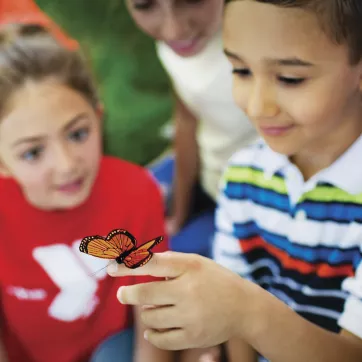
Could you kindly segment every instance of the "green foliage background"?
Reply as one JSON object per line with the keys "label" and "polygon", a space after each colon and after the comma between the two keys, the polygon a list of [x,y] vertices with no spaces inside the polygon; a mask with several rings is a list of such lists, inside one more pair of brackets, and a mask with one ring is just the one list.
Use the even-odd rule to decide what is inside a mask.
{"label": "green foliage background", "polygon": [[106,113],[105,124],[105,152],[142,165],[146,164],[161,153],[168,145],[160,134],[160,129],[171,117],[172,105],[169,81],[156,55],[153,41],[137,29],[128,14],[123,0],[36,0],[37,4],[65,30],[72,36],[78,40],[86,53],[90,58],[99,86]]}

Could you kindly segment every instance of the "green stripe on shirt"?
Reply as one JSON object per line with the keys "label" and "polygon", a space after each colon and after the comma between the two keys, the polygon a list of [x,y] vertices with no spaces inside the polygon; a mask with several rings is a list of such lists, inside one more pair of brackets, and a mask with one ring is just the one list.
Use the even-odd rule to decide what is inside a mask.
{"label": "green stripe on shirt", "polygon": [[270,190],[280,194],[287,194],[287,188],[284,179],[280,177],[275,175],[270,178],[266,177],[262,171],[256,170],[250,167],[230,166],[224,174],[224,182],[244,183],[252,185],[261,188]]}

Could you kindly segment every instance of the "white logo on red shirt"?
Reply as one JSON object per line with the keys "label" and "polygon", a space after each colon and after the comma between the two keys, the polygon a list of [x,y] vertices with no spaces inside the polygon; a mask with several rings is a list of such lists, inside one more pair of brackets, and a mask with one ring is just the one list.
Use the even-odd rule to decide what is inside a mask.
{"label": "white logo on red shirt", "polygon": [[65,244],[56,244],[43,247],[38,247],[34,249],[33,256],[54,283],[60,290],[52,302],[48,310],[49,315],[55,319],[67,322],[71,322],[81,318],[85,318],[92,314],[99,302],[96,293],[98,286],[98,280],[105,278],[107,274],[105,269],[96,274],[91,274],[107,265],[107,261],[101,260],[79,252],[80,239],[73,243],[71,247]]}
{"label": "white logo on red shirt", "polygon": [[45,290],[43,289],[28,289],[21,287],[12,286],[7,288],[7,293],[14,296],[20,300],[32,300],[36,301],[43,300],[46,298],[47,294]]}

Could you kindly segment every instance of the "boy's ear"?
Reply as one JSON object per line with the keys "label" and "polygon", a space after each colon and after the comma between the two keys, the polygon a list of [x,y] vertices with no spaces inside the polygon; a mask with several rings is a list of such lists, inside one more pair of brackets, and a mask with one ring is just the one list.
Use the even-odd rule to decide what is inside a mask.
{"label": "boy's ear", "polygon": [[359,65],[360,73],[359,88],[362,93],[362,60]]}

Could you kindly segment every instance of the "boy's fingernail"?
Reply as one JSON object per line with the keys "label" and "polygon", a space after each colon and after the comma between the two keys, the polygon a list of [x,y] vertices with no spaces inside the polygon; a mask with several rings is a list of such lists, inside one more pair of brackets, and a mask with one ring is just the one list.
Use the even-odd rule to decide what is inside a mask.
{"label": "boy's fingernail", "polygon": [[119,288],[117,292],[117,298],[119,301],[119,302],[123,304],[122,295],[122,289],[124,288],[123,286]]}
{"label": "boy's fingernail", "polygon": [[144,332],[144,339],[147,340],[148,340],[148,332],[146,329]]}

